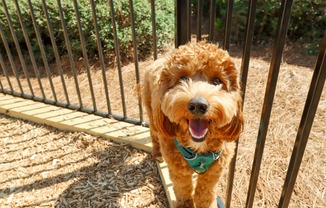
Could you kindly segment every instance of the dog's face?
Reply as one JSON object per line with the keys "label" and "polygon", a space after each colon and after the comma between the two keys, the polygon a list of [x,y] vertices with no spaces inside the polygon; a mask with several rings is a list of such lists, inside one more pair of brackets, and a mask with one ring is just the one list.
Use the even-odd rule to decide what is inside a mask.
{"label": "dog's face", "polygon": [[236,139],[242,130],[243,125],[243,121],[241,109],[241,98],[238,73],[227,52],[219,49],[217,45],[200,42],[195,45],[189,44],[178,48],[171,56],[168,60],[161,74],[160,81],[160,100],[159,115],[156,117],[158,129],[161,133],[167,137],[177,137],[179,141],[182,145],[190,147],[200,152],[207,148],[207,146],[220,144],[224,141],[232,141]]}

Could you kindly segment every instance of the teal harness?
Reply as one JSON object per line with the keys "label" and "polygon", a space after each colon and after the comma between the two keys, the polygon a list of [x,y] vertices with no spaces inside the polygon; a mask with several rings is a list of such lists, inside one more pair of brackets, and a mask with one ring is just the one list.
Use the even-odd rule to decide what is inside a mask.
{"label": "teal harness", "polygon": [[216,153],[198,154],[194,152],[188,148],[181,146],[176,138],[175,137],[174,141],[179,151],[180,151],[184,158],[192,169],[194,169],[196,173],[205,173],[207,170],[213,163],[216,160],[220,157],[222,151]]}

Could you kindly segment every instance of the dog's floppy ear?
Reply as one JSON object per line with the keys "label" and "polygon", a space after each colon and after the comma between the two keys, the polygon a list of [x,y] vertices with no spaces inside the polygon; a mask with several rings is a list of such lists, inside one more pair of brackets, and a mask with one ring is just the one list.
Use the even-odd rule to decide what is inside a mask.
{"label": "dog's floppy ear", "polygon": [[220,138],[221,138],[226,141],[229,142],[236,140],[240,135],[243,129],[244,122],[243,117],[241,102],[239,100],[238,105],[238,107],[237,114],[232,118],[231,122],[224,126],[220,128],[219,132],[221,133]]}
{"label": "dog's floppy ear", "polygon": [[177,126],[168,119],[161,110],[159,106],[157,106],[153,113],[153,121],[156,128],[158,132],[162,135],[167,138],[175,138],[176,136],[176,130]]}

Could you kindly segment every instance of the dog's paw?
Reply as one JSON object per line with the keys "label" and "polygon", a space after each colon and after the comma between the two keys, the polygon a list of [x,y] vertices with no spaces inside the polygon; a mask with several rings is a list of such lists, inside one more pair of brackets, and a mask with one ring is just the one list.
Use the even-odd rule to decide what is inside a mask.
{"label": "dog's paw", "polygon": [[192,199],[188,200],[180,201],[178,201],[176,207],[177,208],[193,208],[195,207],[194,203]]}

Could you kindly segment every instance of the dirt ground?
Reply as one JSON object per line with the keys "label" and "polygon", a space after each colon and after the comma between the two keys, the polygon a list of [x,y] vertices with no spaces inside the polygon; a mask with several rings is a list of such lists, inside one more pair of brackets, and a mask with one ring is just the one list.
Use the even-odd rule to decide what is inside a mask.
{"label": "dirt ground", "polygon": [[[52,128],[0,115],[1,130],[0,135],[0,183],[0,201],[1,207],[167,207],[167,200],[157,172],[156,165],[148,154],[125,145],[119,145],[99,137],[95,137],[83,133],[67,132],[62,132]],[[316,57],[303,56],[294,49],[290,47],[285,50],[285,54],[281,68],[262,163],[255,198],[254,207],[277,207],[301,117],[311,78]],[[250,176],[263,101],[267,79],[271,54],[268,48],[253,50],[253,56],[251,60],[244,106],[245,128],[240,138],[232,202],[230,207],[237,208],[244,207]],[[290,208],[319,208],[326,207],[325,191],[326,159],[325,147],[326,129],[326,92],[324,88],[298,177],[294,189],[290,203]],[[138,104],[138,98],[135,92],[135,64],[130,64],[122,68],[124,87],[124,95],[127,99],[127,115],[135,118],[139,117]],[[119,76],[115,67],[106,71],[112,108],[113,113],[121,114],[121,92],[119,88]],[[98,109],[106,111],[107,107],[104,93],[102,72],[99,65],[92,65],[91,73]],[[85,106],[92,107],[92,103],[85,68],[80,60],[78,78]],[[72,100],[78,100],[74,89],[75,81],[72,75],[66,72],[65,79]],[[235,48],[231,48],[231,53],[238,68],[241,64],[241,51]],[[62,92],[60,75],[55,74],[52,79],[58,92]],[[225,198],[227,178],[225,176],[219,187],[221,198]],[[51,96],[51,91],[46,77],[42,78],[47,95]],[[150,61],[138,63],[142,76],[142,70]],[[65,100],[63,93],[58,93],[58,100]],[[37,78],[32,78],[33,85],[37,86]],[[64,70],[69,71],[69,64],[64,64]],[[2,75],[0,79],[5,86],[5,79]],[[22,82],[24,87],[28,90],[26,82]],[[12,76],[12,83],[16,82]]]}

